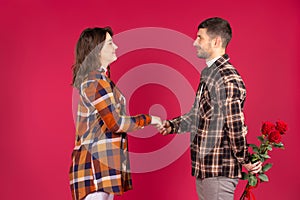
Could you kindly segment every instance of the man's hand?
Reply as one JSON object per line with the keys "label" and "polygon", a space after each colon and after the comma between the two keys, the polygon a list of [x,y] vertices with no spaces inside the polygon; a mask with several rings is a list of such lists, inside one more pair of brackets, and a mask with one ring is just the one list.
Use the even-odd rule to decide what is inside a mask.
{"label": "man's hand", "polygon": [[158,129],[161,134],[164,135],[168,135],[171,131],[171,127],[169,121],[165,120],[164,122],[163,120],[162,126]]}
{"label": "man's hand", "polygon": [[247,164],[244,164],[243,167],[245,167],[248,171],[249,173],[254,174],[258,173],[262,168],[262,164],[259,160],[259,162],[257,162],[253,164],[251,162]]}

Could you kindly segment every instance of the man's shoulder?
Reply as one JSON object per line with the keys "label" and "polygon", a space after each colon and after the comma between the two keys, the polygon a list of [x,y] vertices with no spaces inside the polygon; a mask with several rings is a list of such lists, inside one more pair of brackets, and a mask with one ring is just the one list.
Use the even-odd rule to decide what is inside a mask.
{"label": "man's shoulder", "polygon": [[226,62],[219,66],[218,71],[223,77],[234,76],[240,77],[240,73],[238,71],[230,62]]}
{"label": "man's shoulder", "polygon": [[243,85],[245,85],[243,80],[241,76],[235,67],[229,62],[225,62],[217,68],[213,76],[215,80],[218,84],[223,84],[221,85],[228,84],[233,84],[239,86],[246,87]]}

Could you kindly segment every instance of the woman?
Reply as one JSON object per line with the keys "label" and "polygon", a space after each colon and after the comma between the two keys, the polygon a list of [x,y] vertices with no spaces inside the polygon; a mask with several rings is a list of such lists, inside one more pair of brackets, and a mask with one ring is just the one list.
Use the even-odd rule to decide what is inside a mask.
{"label": "woman", "polygon": [[113,31],[109,28],[89,28],[83,31],[77,43],[75,55],[76,61],[73,70],[73,86],[77,88],[79,92],[79,99],[76,126],[76,136],[75,147],[72,154],[72,164],[70,168],[70,183],[73,199],[83,199],[87,200],[94,199],[100,200],[113,199],[114,194],[121,194],[132,188],[131,177],[129,171],[129,164],[127,146],[127,136],[126,132],[131,132],[142,128],[150,124],[161,124],[160,118],[143,114],[135,116],[125,116],[125,99],[121,92],[109,78],[109,64],[117,59],[115,52],[117,48],[112,39]]}

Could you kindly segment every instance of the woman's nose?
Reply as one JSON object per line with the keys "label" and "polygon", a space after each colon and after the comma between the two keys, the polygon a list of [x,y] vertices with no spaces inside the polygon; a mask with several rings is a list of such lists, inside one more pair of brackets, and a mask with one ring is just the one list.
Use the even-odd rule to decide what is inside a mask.
{"label": "woman's nose", "polygon": [[117,49],[118,47],[114,42],[113,45],[114,43],[114,48]]}

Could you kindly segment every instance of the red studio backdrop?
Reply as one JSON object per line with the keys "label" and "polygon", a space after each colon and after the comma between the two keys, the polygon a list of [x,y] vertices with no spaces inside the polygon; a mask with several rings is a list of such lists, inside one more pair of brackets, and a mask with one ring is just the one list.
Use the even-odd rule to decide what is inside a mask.
{"label": "red studio backdrop", "polygon": [[[129,114],[147,113],[156,114],[165,119],[173,118],[188,111],[192,103],[204,62],[197,58],[192,43],[196,35],[198,23],[207,18],[217,16],[227,19],[231,24],[233,31],[233,38],[228,48],[228,53],[234,66],[238,69],[247,86],[247,100],[245,106],[245,115],[248,128],[248,142],[258,144],[259,129],[263,121],[274,122],[279,119],[286,121],[290,127],[283,141],[287,149],[272,151],[270,162],[275,164],[268,174],[271,182],[261,184],[254,192],[258,199],[297,199],[300,183],[298,142],[300,137],[297,131],[300,108],[299,104],[300,40],[300,4],[298,0],[275,1],[223,1],[219,0],[211,1],[161,1],[155,0],[147,1],[78,1],[20,1],[0,0],[0,11],[1,29],[0,34],[1,50],[1,135],[1,187],[0,199],[63,200],[71,199],[68,176],[75,131],[73,116],[76,102],[76,94],[70,85],[72,77],[71,66],[74,61],[74,48],[81,31],[87,27],[104,26],[111,26],[115,34],[114,39],[119,47],[117,51],[118,60],[111,65],[112,78],[126,95]],[[115,199],[120,200],[166,200],[197,199],[194,179],[191,175],[189,144],[189,133],[163,137],[152,127],[147,127],[139,132],[129,133],[129,139],[134,189]],[[235,194],[235,199],[239,198],[246,183],[241,180]]]}

